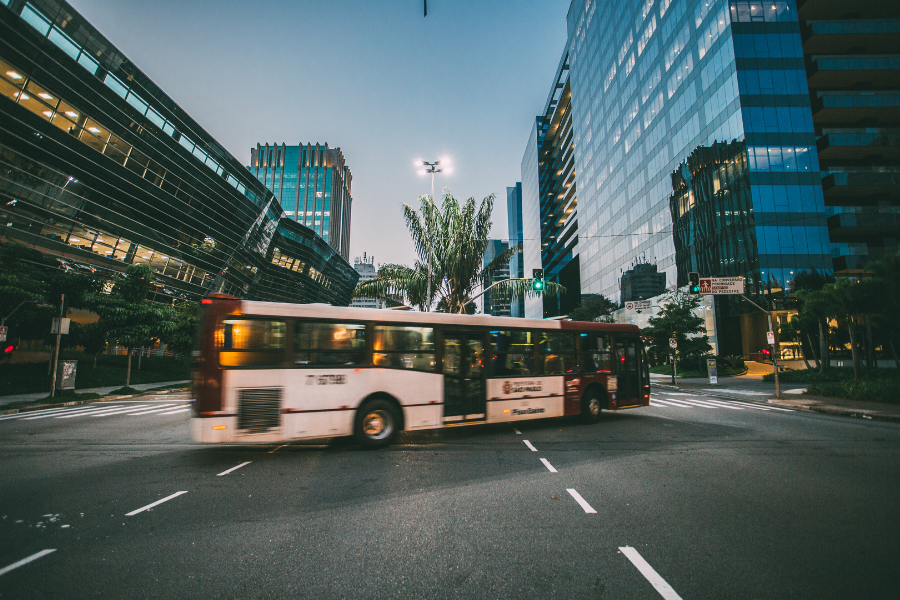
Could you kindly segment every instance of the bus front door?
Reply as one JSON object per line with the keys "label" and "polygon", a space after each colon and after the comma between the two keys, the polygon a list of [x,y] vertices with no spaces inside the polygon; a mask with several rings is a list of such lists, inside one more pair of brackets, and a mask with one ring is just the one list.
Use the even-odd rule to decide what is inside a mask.
{"label": "bus front door", "polygon": [[486,394],[484,352],[484,342],[481,336],[449,333],[444,336],[442,369],[444,377],[444,422],[449,424],[457,422],[484,421],[486,412]]}
{"label": "bus front door", "polygon": [[641,343],[638,338],[620,338],[616,339],[616,349],[618,373],[617,380],[617,407],[623,407],[641,405],[641,379],[640,375]]}

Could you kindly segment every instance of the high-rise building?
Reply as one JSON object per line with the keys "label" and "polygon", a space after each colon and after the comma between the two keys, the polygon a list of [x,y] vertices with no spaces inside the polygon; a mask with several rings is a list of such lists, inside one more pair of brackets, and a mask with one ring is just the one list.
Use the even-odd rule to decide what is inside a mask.
{"label": "high-rise building", "polygon": [[351,194],[351,174],[340,148],[329,149],[328,144],[321,145],[317,143],[293,146],[264,144],[251,149],[250,171],[279,199],[287,217],[312,229],[343,257],[349,261],[350,224],[352,199]]}
{"label": "high-rise building", "polygon": [[666,288],[666,274],[658,272],[657,265],[643,262],[636,264],[621,276],[621,303],[638,300],[645,300],[664,293]]}
{"label": "high-rise building", "polygon": [[837,276],[858,274],[867,262],[900,251],[900,98],[900,2],[862,0],[849,4],[819,0],[798,1],[801,37],[811,101],[834,270]]}
{"label": "high-rise building", "polygon": [[[522,182],[517,182],[515,186],[507,187],[507,206],[509,245],[523,244],[522,197]],[[523,250],[520,245],[519,251],[510,258],[510,277],[517,278],[524,278],[524,271]],[[524,296],[511,299],[510,310],[510,316],[521,318],[525,316],[524,307]]]}
{"label": "high-rise building", "polygon": [[[356,257],[354,260],[354,268],[359,274],[359,283],[373,279],[377,276],[377,269],[375,265],[373,256],[367,256],[364,251],[362,258]],[[350,307],[381,309],[385,307],[385,301],[372,298],[356,298],[351,301]]]}
{"label": "high-rise building", "polygon": [[198,298],[215,291],[252,299],[348,305],[359,274],[312,229],[286,218],[278,199],[95,28],[63,0],[0,0],[0,218],[4,224],[0,238],[26,244],[44,253],[73,260],[110,274],[121,273],[129,264],[145,264],[153,268],[155,281],[175,297]]}
{"label": "high-rise building", "polygon": [[[482,295],[482,313],[497,316],[511,316],[511,307],[510,298],[499,294],[494,293],[494,290],[489,290]],[[509,244],[503,240],[489,239],[482,265],[487,265],[498,256],[509,249]],[[495,271],[489,284],[509,279],[511,277],[508,262],[506,267]]]}
{"label": "high-rise building", "polygon": [[[758,302],[773,308],[794,275],[803,269],[832,270],[831,253],[797,8],[792,0],[760,4],[746,0],[628,0],[614,5],[593,0],[572,0],[567,17],[569,81],[580,242],[574,249],[580,262],[581,291],[620,297],[620,273],[642,256],[651,260],[673,285],[685,286],[690,270],[706,276],[744,276],[746,292]],[[765,316],[733,298],[723,298],[716,310],[723,353],[756,351],[765,341]]]}
{"label": "high-rise building", "polygon": [[[539,211],[540,264],[531,268],[542,268],[546,280],[563,285],[567,290],[566,295],[542,297],[542,313],[528,315],[535,318],[553,317],[564,314],[580,304],[581,284],[578,256],[578,228],[575,165],[568,55],[564,54],[560,62],[542,115],[536,117],[537,187],[528,189],[532,193],[536,192]],[[527,179],[523,162],[523,182]]]}

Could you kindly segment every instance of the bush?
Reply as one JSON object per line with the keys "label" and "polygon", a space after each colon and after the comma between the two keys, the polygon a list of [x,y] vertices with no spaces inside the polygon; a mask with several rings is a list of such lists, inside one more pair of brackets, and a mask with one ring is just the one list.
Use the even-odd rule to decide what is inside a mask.
{"label": "bush", "polygon": [[833,382],[813,384],[808,389],[807,394],[816,395],[845,398],[854,400],[880,402],[891,404],[900,404],[900,380],[895,379],[864,379],[857,381]]}
{"label": "bush", "polygon": [[718,359],[725,366],[730,368],[743,370],[746,368],[743,357],[738,355],[729,355]]}

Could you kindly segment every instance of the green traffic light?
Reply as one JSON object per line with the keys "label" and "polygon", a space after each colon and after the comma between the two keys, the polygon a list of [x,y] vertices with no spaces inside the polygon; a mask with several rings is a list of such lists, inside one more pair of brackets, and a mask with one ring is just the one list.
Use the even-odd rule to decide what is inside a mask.
{"label": "green traffic light", "polygon": [[544,285],[543,281],[538,279],[537,279],[533,281],[533,290],[539,291],[543,289]]}

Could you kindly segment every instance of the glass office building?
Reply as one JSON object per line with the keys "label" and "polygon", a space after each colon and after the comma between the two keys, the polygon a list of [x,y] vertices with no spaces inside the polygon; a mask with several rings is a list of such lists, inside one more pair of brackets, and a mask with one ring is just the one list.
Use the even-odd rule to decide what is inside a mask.
{"label": "glass office building", "polygon": [[130,264],[147,264],[155,271],[155,281],[175,297],[198,298],[215,291],[252,299],[348,304],[359,274],[312,229],[287,218],[277,198],[67,3],[56,0],[0,0],[0,216],[3,220],[2,239],[23,243],[47,254],[63,257],[111,274],[122,272]]}
{"label": "glass office building", "polygon": [[[522,182],[517,182],[515,186],[507,187],[507,207],[509,246],[523,243],[522,200]],[[521,248],[510,260],[509,274],[513,278],[524,278],[523,250]],[[520,318],[524,317],[524,297],[511,298],[510,316]]]}
{"label": "glass office building", "polygon": [[285,211],[286,217],[311,228],[347,260],[349,255],[350,220],[352,200],[351,193],[351,174],[340,148],[329,149],[328,145],[311,144],[293,146],[264,144],[251,149],[250,170],[275,196]]}
{"label": "glass office building", "polygon": [[[763,300],[780,295],[795,273],[807,269],[831,270],[831,258],[797,9],[793,2],[766,3],[732,0],[631,0],[613,5],[592,0],[573,0],[569,10],[567,47],[575,168],[578,191],[578,252],[582,291],[619,299],[621,273],[645,257],[665,273],[669,284],[685,285],[689,271],[699,271],[705,276],[744,276],[748,293]],[[726,300],[716,305],[719,327],[734,334],[719,338],[732,341],[722,352],[756,351],[764,337],[764,321],[741,306]]]}

